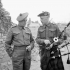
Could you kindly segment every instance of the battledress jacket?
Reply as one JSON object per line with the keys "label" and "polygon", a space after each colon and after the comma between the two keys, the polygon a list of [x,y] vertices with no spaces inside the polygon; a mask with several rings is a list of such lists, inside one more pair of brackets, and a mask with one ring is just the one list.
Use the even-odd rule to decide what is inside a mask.
{"label": "battledress jacket", "polygon": [[6,38],[5,45],[6,50],[11,57],[12,50],[11,45],[13,44],[15,46],[24,46],[25,45],[26,46],[31,45],[31,48],[35,47],[33,46],[34,44],[34,40],[31,33],[30,29],[27,27],[24,28],[24,29],[17,27],[19,26],[15,26],[11,28],[9,29],[11,30],[9,30]]}

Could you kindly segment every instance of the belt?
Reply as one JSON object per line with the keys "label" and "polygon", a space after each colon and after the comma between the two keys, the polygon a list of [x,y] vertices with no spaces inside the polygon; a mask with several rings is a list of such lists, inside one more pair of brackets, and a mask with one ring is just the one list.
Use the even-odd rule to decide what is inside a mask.
{"label": "belt", "polygon": [[14,47],[24,47],[25,46],[26,47],[30,45],[19,45],[21,46],[14,45]]}

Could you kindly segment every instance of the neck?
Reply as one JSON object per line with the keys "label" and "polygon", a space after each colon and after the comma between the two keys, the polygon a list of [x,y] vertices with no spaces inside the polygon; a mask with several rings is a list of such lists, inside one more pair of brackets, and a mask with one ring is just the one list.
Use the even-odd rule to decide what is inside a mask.
{"label": "neck", "polygon": [[19,26],[17,27],[21,30],[24,29],[24,26],[17,25]]}
{"label": "neck", "polygon": [[24,22],[20,22],[19,21],[18,26],[22,27],[25,27],[26,23]]}
{"label": "neck", "polygon": [[19,24],[23,24],[22,23],[24,24],[26,22],[22,21],[24,22],[20,21]]}
{"label": "neck", "polygon": [[45,23],[42,25],[49,25],[49,22]]}

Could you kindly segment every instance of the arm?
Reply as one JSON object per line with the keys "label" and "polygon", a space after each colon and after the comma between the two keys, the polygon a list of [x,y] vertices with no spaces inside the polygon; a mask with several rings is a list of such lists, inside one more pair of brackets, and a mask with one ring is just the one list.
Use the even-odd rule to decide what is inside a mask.
{"label": "arm", "polygon": [[5,43],[5,47],[7,52],[9,56],[11,56],[12,50],[11,46],[13,37],[12,30],[10,29],[7,35]]}
{"label": "arm", "polygon": [[36,41],[39,45],[43,44],[45,39],[41,39],[40,33],[38,28],[38,31]]}
{"label": "arm", "polygon": [[30,45],[32,50],[34,47],[34,43],[35,43],[33,38],[31,33],[30,36]]}

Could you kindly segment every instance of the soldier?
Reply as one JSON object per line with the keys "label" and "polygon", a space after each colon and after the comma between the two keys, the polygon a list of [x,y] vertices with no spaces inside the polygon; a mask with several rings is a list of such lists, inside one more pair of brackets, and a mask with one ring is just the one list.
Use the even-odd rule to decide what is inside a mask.
{"label": "soldier", "polygon": [[[50,54],[51,49],[46,49],[45,46],[46,44],[46,47],[49,47],[50,44],[54,42],[53,41],[54,38],[59,36],[61,32],[60,31],[57,25],[54,24],[49,21],[50,13],[48,12],[43,12],[38,15],[39,16],[41,21],[43,25],[39,27],[37,36],[36,41],[39,45],[40,49],[40,54],[41,60],[40,58],[41,65],[41,69],[44,70],[64,70],[64,69],[62,61],[61,56],[56,58],[52,57],[52,59],[50,58],[51,54],[51,52]],[[57,40],[60,42],[58,43],[62,43],[62,39]],[[55,52],[57,52],[56,55],[58,55],[58,51]]]}
{"label": "soldier", "polygon": [[[12,27],[9,31],[6,38],[5,44],[6,50],[10,57],[12,57],[13,70],[29,70],[30,69],[31,61],[31,50],[33,49],[34,45],[34,40],[32,36],[32,34],[29,28],[27,27],[25,27],[28,15],[27,11],[26,13],[21,14],[17,17],[17,21],[19,22],[17,26]],[[13,44],[14,46],[13,51],[11,47],[11,46]]]}

